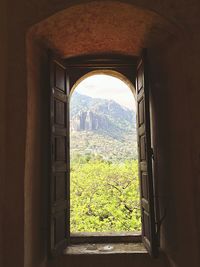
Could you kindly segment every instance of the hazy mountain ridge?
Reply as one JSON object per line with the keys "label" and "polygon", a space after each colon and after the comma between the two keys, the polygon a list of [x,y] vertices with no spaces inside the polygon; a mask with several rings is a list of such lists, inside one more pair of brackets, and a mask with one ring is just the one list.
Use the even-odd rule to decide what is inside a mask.
{"label": "hazy mountain ridge", "polygon": [[70,144],[71,157],[73,158],[77,155],[99,155],[107,160],[119,162],[129,159],[137,159],[137,147],[135,122],[136,118],[135,112],[126,108],[111,100],[94,98],[74,92],[71,99],[70,108],[70,127],[71,131]]}
{"label": "hazy mountain ridge", "polygon": [[111,100],[102,99],[94,98],[88,96],[82,95],[76,92],[75,91],[71,99],[70,108],[70,112],[71,130],[78,131],[91,131],[111,136],[114,138],[122,138],[125,134],[134,130],[132,125],[135,125],[135,112],[126,108]]}

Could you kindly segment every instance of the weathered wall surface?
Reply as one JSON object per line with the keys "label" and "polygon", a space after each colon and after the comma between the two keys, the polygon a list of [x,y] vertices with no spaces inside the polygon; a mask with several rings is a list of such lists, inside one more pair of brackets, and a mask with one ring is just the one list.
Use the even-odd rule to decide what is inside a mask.
{"label": "weathered wall surface", "polygon": [[[1,128],[6,130],[6,143],[4,139],[4,134],[1,129],[0,139],[7,149],[1,158],[1,164],[6,159],[6,179],[2,186],[5,208],[0,206],[3,220],[3,235],[4,239],[3,254],[5,258],[4,266],[26,267],[53,266],[80,266],[98,266],[102,265],[131,266],[135,263],[138,266],[165,266],[164,259],[154,261],[147,258],[127,256],[116,257],[112,256],[84,257],[62,257],[58,261],[46,262],[46,245],[45,186],[46,169],[44,163],[47,157],[39,152],[45,151],[45,132],[42,125],[45,115],[45,104],[46,93],[41,91],[45,86],[42,78],[46,68],[46,55],[44,51],[39,45],[31,43],[26,51],[26,34],[30,27],[58,11],[78,3],[95,2],[93,1],[55,1],[34,1],[19,0],[21,1],[7,1],[8,7],[7,33],[8,39],[8,56],[5,48],[1,49],[1,93],[0,104]],[[161,214],[165,206],[167,210],[167,217],[162,228],[162,248],[166,251],[173,266],[180,267],[190,266],[195,267],[200,265],[199,256],[200,230],[199,205],[200,158],[199,154],[200,144],[199,138],[200,130],[199,120],[200,108],[199,103],[200,95],[199,84],[200,80],[199,69],[200,42],[199,37],[199,2],[195,0],[188,1],[184,0],[153,1],[145,0],[119,1],[128,2],[160,13],[179,28],[183,28],[188,39],[179,36],[179,40],[170,39],[165,45],[158,37],[158,44],[149,42],[151,47],[150,53],[153,79],[153,109],[156,115],[157,123],[155,128],[157,151],[157,185],[159,189]],[[116,52],[122,51],[126,53],[126,42],[120,41],[117,46],[115,36],[118,36],[118,25],[113,30],[113,37],[112,41]],[[155,36],[159,33],[160,29],[154,29],[149,36]],[[5,84],[6,68],[8,72],[7,87],[2,85]],[[72,18],[66,26],[74,27]],[[47,37],[43,35],[43,45],[46,46]],[[128,18],[123,27],[130,27]],[[29,56],[29,69],[27,69],[27,52]],[[102,51],[105,52],[105,44],[102,40]],[[77,28],[81,35],[84,28]],[[92,42],[89,53],[96,53],[92,49]],[[128,46],[127,54],[134,47]],[[82,45],[82,50],[74,50],[84,52],[86,48]],[[136,54],[141,50],[139,45],[135,52]],[[2,100],[6,91],[6,102]],[[3,41],[7,38],[3,31]],[[96,48],[100,39],[96,38]],[[87,21],[95,19],[92,15]],[[44,117],[41,117],[40,111],[44,112]],[[112,44],[108,50],[112,53]],[[6,117],[6,124],[4,118],[4,113]],[[101,31],[102,38],[105,37]]]}
{"label": "weathered wall surface", "polygon": [[157,124],[154,140],[155,146],[157,189],[158,199],[160,206],[160,213],[163,214],[166,207],[167,216],[161,229],[162,237],[161,245],[169,256],[173,266],[199,266],[199,219],[197,214],[199,199],[199,170],[197,162],[199,162],[199,144],[194,142],[198,142],[196,134],[200,126],[196,116],[200,111],[197,107],[198,100],[193,98],[193,93],[198,99],[200,93],[198,87],[198,75],[199,63],[196,58],[200,56],[200,51],[198,47],[199,40],[185,37],[184,40],[177,41],[171,40],[170,45],[164,44],[159,47],[152,48],[150,52],[151,59],[152,81],[152,86],[154,105],[154,112]]}
{"label": "weathered wall surface", "polygon": [[61,56],[66,57],[77,55],[91,54],[93,53],[114,52],[131,55],[137,55],[140,53],[141,47],[145,47],[164,39],[172,32],[176,32],[176,28],[171,26],[171,24],[156,13],[139,8],[132,5],[118,2],[106,1],[97,1],[82,5],[76,5],[57,13],[38,24],[35,25],[31,31],[35,38],[40,40],[51,49],[57,51]]}

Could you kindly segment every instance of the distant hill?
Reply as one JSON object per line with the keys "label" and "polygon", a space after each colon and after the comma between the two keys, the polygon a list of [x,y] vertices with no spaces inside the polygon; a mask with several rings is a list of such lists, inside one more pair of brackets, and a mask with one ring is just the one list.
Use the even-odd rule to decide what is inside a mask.
{"label": "distant hill", "polygon": [[[121,160],[128,158],[136,158],[137,151],[136,150],[137,145],[136,144],[136,115],[134,111],[120,105],[114,101],[104,99],[94,98],[74,92],[70,101],[70,117],[71,139],[71,154],[77,153],[84,154],[98,154],[105,158]],[[116,155],[112,155],[113,152]]]}
{"label": "distant hill", "polygon": [[125,133],[132,132],[134,129],[136,117],[135,112],[132,111],[120,105],[114,101],[110,100],[94,98],[87,96],[74,92],[71,99],[70,106],[70,113],[71,129],[75,131],[90,131],[98,133],[103,133],[106,135],[119,139],[123,137]]}

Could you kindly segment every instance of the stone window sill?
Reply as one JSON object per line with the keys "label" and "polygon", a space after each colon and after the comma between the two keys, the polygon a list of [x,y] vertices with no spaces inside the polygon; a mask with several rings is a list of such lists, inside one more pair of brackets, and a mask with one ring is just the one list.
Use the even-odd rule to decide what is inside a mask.
{"label": "stone window sill", "polygon": [[107,243],[95,244],[87,243],[89,244],[84,243],[86,244],[75,244],[71,245],[67,248],[64,251],[64,255],[83,255],[81,254],[88,255],[92,255],[99,254],[97,255],[104,254],[147,254],[147,252],[145,248],[142,243]]}

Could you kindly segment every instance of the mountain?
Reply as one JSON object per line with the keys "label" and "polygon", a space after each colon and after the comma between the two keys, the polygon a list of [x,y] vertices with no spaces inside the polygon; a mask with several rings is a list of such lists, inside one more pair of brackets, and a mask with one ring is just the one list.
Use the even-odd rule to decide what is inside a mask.
{"label": "mountain", "polygon": [[112,100],[108,100],[104,99],[94,98],[87,96],[74,92],[71,98],[70,107],[70,114],[71,130],[78,131],[90,131],[110,136],[114,138],[119,139],[123,138],[124,134],[133,131],[135,127],[136,116],[135,112],[128,109],[120,105]]}
{"label": "mountain", "polygon": [[104,158],[114,161],[118,160],[120,161],[127,159],[137,158],[136,128],[136,115],[134,111],[124,107],[112,100],[101,99],[99,98],[94,98],[74,92],[70,101],[70,125],[71,135],[70,139],[71,153],[71,157],[77,153],[80,154],[91,154],[100,155]]}

